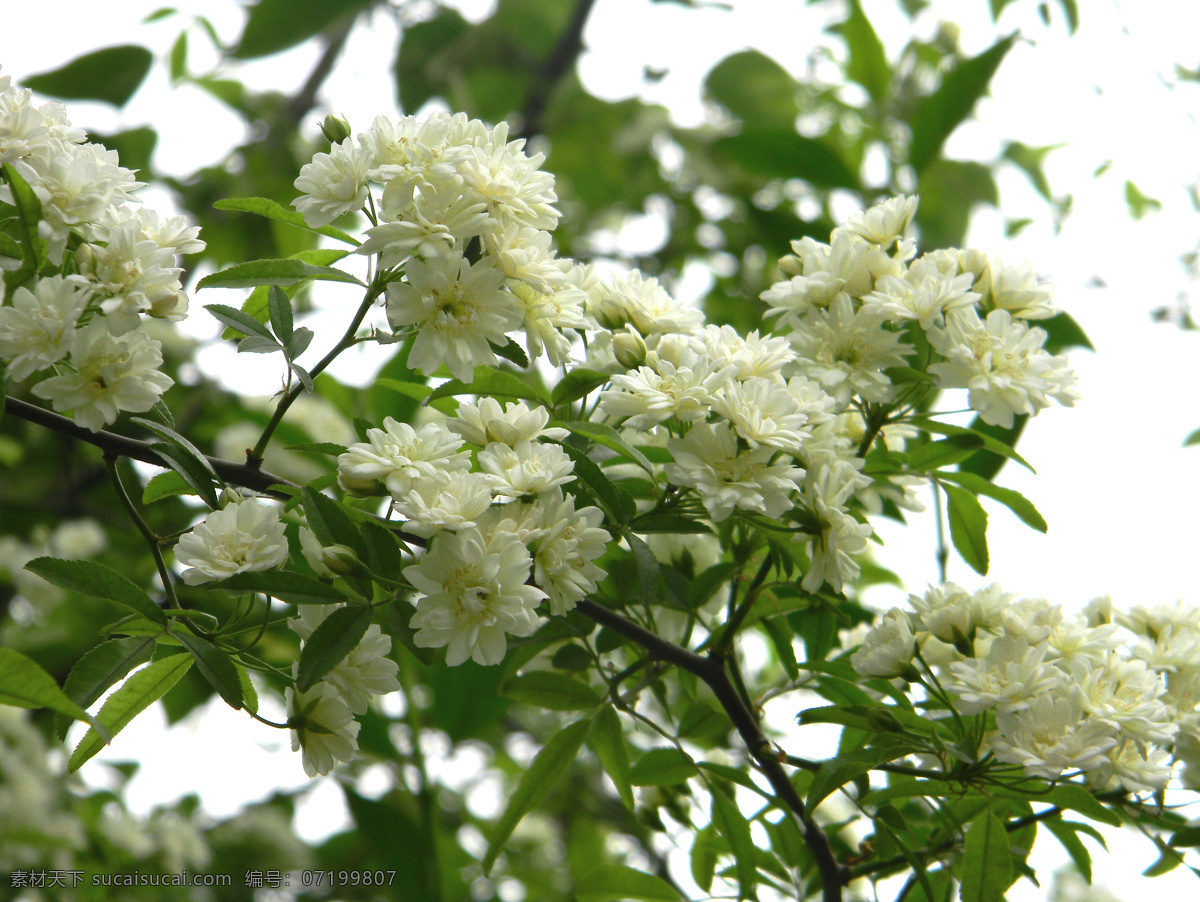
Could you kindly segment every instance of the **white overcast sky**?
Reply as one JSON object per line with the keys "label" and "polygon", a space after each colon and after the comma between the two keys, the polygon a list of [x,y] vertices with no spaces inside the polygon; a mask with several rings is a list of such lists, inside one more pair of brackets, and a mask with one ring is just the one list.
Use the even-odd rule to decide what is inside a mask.
{"label": "white overcast sky", "polygon": [[[1033,533],[1001,509],[990,508],[992,572],[985,580],[952,559],[950,577],[972,586],[996,579],[1009,591],[1042,596],[1074,609],[1099,594],[1111,594],[1117,606],[1200,599],[1194,559],[1200,498],[1200,449],[1181,449],[1182,439],[1200,423],[1200,336],[1150,322],[1150,312],[1191,289],[1178,258],[1200,242],[1200,221],[1185,187],[1200,177],[1200,92],[1194,84],[1173,85],[1173,64],[1199,66],[1200,4],[1104,0],[1082,3],[1082,29],[1068,40],[1055,2],[1048,4],[1058,21],[1042,27],[1029,0],[1017,0],[1000,23],[1003,32],[1020,27],[1029,40],[1014,47],[994,82],[993,96],[978,107],[979,121],[962,128],[948,143],[948,154],[989,160],[998,153],[1000,137],[1035,145],[1066,143],[1046,161],[1052,187],[1075,196],[1075,212],[1056,235],[1039,200],[1019,175],[1001,178],[1001,196],[1007,218],[1030,216],[1038,222],[1011,242],[1003,240],[1001,216],[985,210],[973,223],[969,243],[1032,263],[1057,285],[1057,303],[1083,324],[1099,353],[1073,355],[1083,397],[1074,410],[1051,409],[1032,422],[1020,449],[1039,474],[1008,467],[998,480],[1027,494],[1051,524],[1048,536]],[[695,123],[704,114],[697,87],[706,69],[729,52],[754,45],[799,74],[824,20],[804,2],[733,0],[734,11],[693,11],[645,0],[599,0],[589,26],[581,72],[591,91],[614,100],[640,90],[643,65],[670,70],[649,98],[669,105],[682,123]],[[163,3],[132,0],[103,5],[90,0],[46,0],[37,4],[9,4],[0,33],[0,74],[21,77],[50,69],[97,46],[129,41],[163,50],[178,31],[180,20],[140,27],[139,19]],[[241,138],[239,122],[198,91],[169,92],[162,66],[121,115],[99,106],[68,104],[73,123],[102,131],[149,123],[161,132],[157,165],[180,174],[214,160]],[[263,746],[287,745],[264,728],[251,735],[244,718],[219,706],[203,725],[177,728],[164,738],[157,714],[142,716],[109,754],[114,761],[156,736],[173,780],[202,766],[259,780],[302,785],[299,755],[283,760]],[[385,71],[396,40],[391,24],[381,15],[372,34],[359,35],[323,96],[358,124],[395,111]],[[919,522],[907,530],[883,528],[882,560],[899,571],[914,592],[936,578],[931,524]],[[1143,843],[1102,863],[1099,879],[1127,900],[1151,890],[1179,899],[1196,895],[1196,880],[1126,881],[1155,859],[1153,848]],[[966,50],[979,53],[995,39],[985,0],[939,0],[932,7],[959,21]],[[304,47],[253,66],[248,77],[287,88],[296,85],[316,55]],[[862,0],[893,57],[910,35],[892,0]],[[237,36],[242,13],[234,0],[187,0],[172,5],[208,14],[227,41]],[[1163,203],[1163,210],[1133,223],[1121,199],[1126,178]],[[245,788],[228,785],[205,794],[212,812],[230,814]],[[151,776],[134,783],[134,803],[149,806],[165,791]],[[224,741],[197,753],[194,731],[222,734]],[[1035,900],[1043,895],[1024,882],[1008,898]],[[338,793],[329,785],[319,792],[333,804]],[[902,602],[886,594],[874,596],[882,605]],[[463,3],[477,16],[488,3]],[[1053,852],[1055,843],[1044,838],[1038,852]]]}

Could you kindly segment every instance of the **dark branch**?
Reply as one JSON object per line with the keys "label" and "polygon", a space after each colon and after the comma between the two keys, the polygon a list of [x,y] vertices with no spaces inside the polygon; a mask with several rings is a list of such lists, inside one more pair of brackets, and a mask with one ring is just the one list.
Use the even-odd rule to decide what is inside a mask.
{"label": "dark branch", "polygon": [[596,0],[578,0],[572,13],[570,21],[550,55],[541,67],[532,92],[527,99],[522,115],[522,125],[519,136],[530,137],[543,131],[542,118],[551,96],[557,85],[575,63],[583,49],[582,35]]}
{"label": "dark branch", "polygon": [[[168,465],[154,452],[152,443],[101,430],[94,432],[73,422],[68,418],[20,400],[5,396],[5,413],[98,447],[109,457],[127,457],[164,468]],[[272,487],[281,486],[298,489],[297,485],[288,480],[246,465],[213,457],[206,457],[214,470],[225,482],[283,500],[287,500],[293,496]]]}

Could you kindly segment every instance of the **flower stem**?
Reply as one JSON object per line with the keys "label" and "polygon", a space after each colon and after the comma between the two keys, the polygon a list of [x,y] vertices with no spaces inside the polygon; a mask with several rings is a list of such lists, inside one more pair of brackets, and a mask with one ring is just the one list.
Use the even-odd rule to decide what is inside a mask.
{"label": "flower stem", "polygon": [[173,583],[161,552],[159,538],[148,526],[137,511],[125,488],[117,467],[117,457],[106,454],[104,458],[105,466],[116,491],[134,524],[149,546],[171,607],[178,609],[180,605],[175,594]]}

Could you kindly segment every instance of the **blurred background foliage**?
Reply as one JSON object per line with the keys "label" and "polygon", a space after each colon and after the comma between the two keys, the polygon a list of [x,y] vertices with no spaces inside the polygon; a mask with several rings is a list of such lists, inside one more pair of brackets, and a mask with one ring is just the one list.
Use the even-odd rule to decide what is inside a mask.
{"label": "blurred background foliage", "polygon": [[[227,44],[208,20],[164,9],[151,18],[179,22],[177,37],[168,48],[130,44],[104,48],[40,76],[6,72],[46,97],[123,105],[155,66],[166,69],[173,84],[199,86],[244,122],[246,141],[187,176],[156,171],[154,126],[94,135],[148,182],[169,188],[181,210],[201,225],[208,249],[186,265],[208,270],[257,257],[284,257],[314,249],[314,234],[213,206],[223,198],[257,196],[290,205],[296,173],[324,145],[315,126],[338,100],[322,93],[352,34],[384,16],[396,17],[400,36],[393,59],[379,61],[378,78],[392,81],[400,110],[417,115],[434,104],[493,122],[507,119],[556,176],[563,218],[556,232],[560,255],[635,265],[671,287],[696,278],[709,320],[754,329],[764,309],[757,296],[775,277],[776,260],[795,238],[828,236],[839,210],[857,209],[896,193],[919,193],[921,249],[963,244],[972,210],[998,204],[997,172],[1018,168],[1044,198],[1046,218],[1067,216],[1071,198],[1057,196],[1041,168],[1049,149],[1004,140],[994,160],[959,160],[945,154],[948,138],[967,120],[1021,35],[997,31],[988,49],[968,56],[951,21],[912,35],[898,54],[888,52],[859,0],[797,2],[787,16],[820,16],[833,23],[822,41],[784,62],[747,48],[721,59],[698,86],[709,104],[705,123],[681,128],[666,108],[633,97],[608,101],[588,91],[577,72],[588,16],[603,0],[500,0],[479,20],[431,0],[261,0],[247,8],[241,35]],[[158,890],[160,899],[266,899],[243,881],[245,871],[383,869],[397,872],[392,887],[289,888],[300,899],[570,899],[600,862],[624,861],[670,880],[668,851],[697,830],[680,782],[643,785],[635,817],[613,796],[590,752],[523,822],[490,879],[477,864],[492,810],[479,799],[507,794],[535,751],[562,725],[558,714],[514,703],[502,694],[504,682],[543,645],[570,633],[569,617],[512,652],[502,668],[426,666],[400,648],[395,651],[407,702],[403,715],[369,714],[360,737],[363,755],[339,780],[354,827],[310,849],[289,834],[293,795],[282,792],[216,823],[190,797],[141,820],[127,813],[119,790],[134,764],[106,791],[86,791],[46,771],[37,778],[47,789],[38,801],[20,798],[21,768],[43,755],[26,723],[9,722],[0,764],[0,799],[21,815],[0,818],[0,872],[21,868],[80,868],[92,873],[173,872],[181,868],[233,874],[233,888]],[[107,564],[149,585],[154,565],[116,504],[96,450],[11,417],[0,420],[0,643],[30,655],[59,678],[89,649],[112,614],[102,603],[42,585],[19,568],[36,554],[86,555],[102,544]],[[236,431],[268,418],[193,365],[193,343],[163,329],[168,372],[178,382],[165,398],[180,431],[206,452],[237,457]],[[321,424],[411,414],[411,404],[391,390],[350,391],[326,373],[318,381],[319,400],[280,435],[284,443],[331,440]],[[741,753],[717,709],[679,686],[678,674],[651,668],[643,686],[666,709],[683,702],[688,741]],[[242,82],[243,66],[308,41],[320,48],[312,69],[267,91]],[[1078,13],[1073,1],[989,0],[992,18],[1023,2],[1054,27],[1074,31]],[[212,689],[193,672],[165,697],[168,719],[175,723],[212,697]],[[145,519],[161,535],[185,530],[195,512],[176,497],[146,506]],[[810,610],[794,624],[807,643],[826,644],[839,623]],[[386,793],[367,792],[359,777],[380,762],[394,774]],[[146,898],[143,890],[79,889],[74,899]],[[624,225],[649,219],[651,239],[620,241]],[[672,571],[685,581],[696,577],[697,563],[684,553]],[[923,14],[923,0],[896,0],[905,22]],[[857,837],[832,833],[843,859],[857,854]],[[305,468],[306,479],[329,464],[316,457],[276,465]],[[192,63],[201,44],[220,61],[200,72]],[[776,839],[800,864],[806,854],[796,836]],[[566,672],[581,662],[560,651],[553,664]],[[399,354],[382,375],[407,377]],[[262,657],[281,664],[288,656],[267,644]],[[706,0],[669,0],[682,7],[723,6]],[[697,835],[721,853],[721,841],[710,829]],[[665,73],[646,68],[647,85]],[[51,723],[33,720],[48,738]]]}

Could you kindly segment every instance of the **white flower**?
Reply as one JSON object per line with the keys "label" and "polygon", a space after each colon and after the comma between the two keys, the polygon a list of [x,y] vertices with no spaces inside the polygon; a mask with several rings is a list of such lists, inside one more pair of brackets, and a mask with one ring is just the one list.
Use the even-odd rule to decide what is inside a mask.
{"label": "white flower", "polygon": [[472,265],[460,255],[426,260],[412,259],[405,268],[406,282],[391,282],[387,288],[387,314],[393,329],[415,326],[417,335],[409,355],[409,366],[426,375],[432,375],[444,363],[455,378],[470,384],[476,366],[495,364],[496,357],[489,342],[502,346],[506,344],[506,332],[519,328],[523,319],[518,303],[510,292],[501,289],[505,275],[490,256]]}
{"label": "white flower", "polygon": [[740,437],[754,450],[763,445],[794,454],[798,453],[802,445],[812,434],[808,426],[809,416],[791,392],[788,384],[761,377],[753,377],[743,382],[731,382],[716,392],[711,404],[712,410],[730,421]]}
{"label": "white flower", "polygon": [[903,237],[918,207],[918,198],[914,196],[902,196],[887,199],[851,216],[839,229],[862,238],[869,243],[881,246],[885,249],[894,241]]}
{"label": "white flower", "polygon": [[414,481],[409,491],[396,504],[396,510],[407,518],[404,530],[415,535],[428,538],[440,530],[457,530],[476,525],[476,521],[490,506],[493,500],[491,480],[483,473],[453,472],[442,478],[422,478]]}
{"label": "white flower", "polygon": [[338,459],[338,482],[342,488],[354,494],[367,495],[374,493],[381,482],[396,500],[404,498],[418,479],[439,479],[452,473],[464,471],[470,468],[469,451],[459,451],[463,440],[438,422],[424,424],[419,430],[387,416],[381,429],[367,429],[368,443],[354,443]]}
{"label": "white flower", "polygon": [[916,642],[909,615],[898,608],[892,608],[869,631],[856,651],[851,655],[850,663],[861,676],[889,679],[899,677],[912,669],[912,660],[916,650]]}
{"label": "white flower", "polygon": [[317,228],[327,226],[343,213],[363,209],[368,197],[367,180],[367,155],[350,137],[332,147],[329,153],[316,153],[310,163],[303,165],[293,186],[303,194],[291,203],[303,216],[310,227]]}
{"label": "white flower", "polygon": [[968,654],[977,630],[996,629],[1002,621],[1004,612],[1014,601],[1016,595],[1002,592],[998,584],[993,584],[982,590],[971,593],[951,581],[938,586],[929,586],[923,596],[909,595],[908,600],[916,613],[915,625],[942,641],[965,649],[964,654]]}
{"label": "white flower", "polygon": [[815,535],[799,533],[795,540],[806,543],[811,564],[800,585],[807,591],[816,592],[824,582],[836,592],[841,592],[845,581],[859,575],[860,568],[853,556],[864,552],[873,530],[869,524],[860,522],[847,511],[845,504],[858,488],[869,483],[869,479],[861,474],[847,460],[822,461],[808,468],[801,501],[810,516]]}
{"label": "white flower", "polygon": [[646,363],[632,372],[615,374],[609,379],[613,388],[599,392],[600,407],[607,415],[625,420],[625,427],[636,429],[647,429],[672,417],[685,422],[707,418],[716,391],[731,380],[735,370],[734,364],[720,365],[713,359],[699,355],[686,344],[674,343],[664,338],[654,352],[648,354]]}
{"label": "white flower", "polygon": [[985,657],[950,663],[950,677],[946,678],[947,689],[958,697],[956,708],[961,714],[973,714],[993,708],[1000,712],[1013,712],[1029,707],[1037,699],[1063,682],[1066,676],[1055,666],[1043,663],[1047,650],[1044,645],[1032,645],[1024,639],[1002,636],[991,642]]}
{"label": "white flower", "polygon": [[799,321],[788,336],[798,356],[796,365],[800,373],[815,381],[844,408],[856,394],[866,401],[879,402],[890,400],[895,389],[882,370],[906,364],[904,355],[912,348],[902,342],[898,333],[885,328],[883,316],[867,308],[855,312],[849,295],[841,295],[834,299],[827,310],[816,310]]}
{"label": "white flower", "polygon": [[1172,714],[1162,699],[1165,689],[1161,677],[1140,660],[1125,660],[1111,653],[1099,663],[1081,660],[1072,661],[1070,669],[1082,707],[1088,713],[1120,730],[1122,734],[1139,742],[1144,748],[1147,743],[1170,746],[1179,728],[1171,720]]}
{"label": "white flower", "polygon": [[502,662],[506,649],[506,635],[530,636],[541,624],[534,610],[547,593],[527,584],[532,562],[528,551],[515,534],[497,531],[487,541],[477,528],[468,528],[459,533],[442,532],[435,536],[417,564],[405,568],[404,577],[423,595],[416,600],[417,609],[409,624],[417,630],[413,642],[419,647],[447,647],[446,664],[454,666],[470,658],[485,666]]}
{"label": "white flower", "polygon": [[524,227],[550,231],[556,226],[560,214],[552,205],[557,201],[553,175],[538,169],[546,157],[542,154],[526,155],[523,151],[525,139],[507,141],[508,124],[502,121],[492,129],[479,134],[456,168],[468,192],[486,203],[491,217],[492,231],[509,233]]}
{"label": "white flower", "polygon": [[775,519],[794,506],[796,492],[804,477],[804,470],[785,463],[771,464],[775,449],[765,445],[755,449],[739,450],[734,432],[726,423],[694,424],[683,439],[669,439],[668,448],[675,460],[665,467],[666,476],[676,485],[695,487],[713,522],[728,518],[735,508],[749,509]]}
{"label": "white flower", "polygon": [[1042,319],[1051,317],[1059,312],[1051,304],[1054,292],[1053,285],[1039,282],[1031,264],[1025,262],[1018,264],[1004,264],[995,254],[960,252],[962,267],[976,278],[973,290],[981,293],[984,309],[1007,310],[1014,318],[1029,319]]}
{"label": "white flower", "polygon": [[161,345],[139,330],[116,336],[111,335],[103,319],[99,317],[74,332],[71,345],[71,362],[75,371],[46,379],[33,387],[33,394],[51,402],[57,412],[73,410],[75,422],[95,432],[113,422],[121,411],[142,412],[150,410],[174,381],[157,369],[162,364]]}
{"label": "white flower", "polygon": [[1161,748],[1140,749],[1136,743],[1121,740],[1107,755],[1099,768],[1088,775],[1088,782],[1100,790],[1123,788],[1127,792],[1159,792],[1167,788],[1174,771],[1170,759],[1172,754]]}
{"label": "white flower", "polygon": [[0,360],[8,359],[7,376],[20,382],[36,371],[47,368],[67,355],[70,349],[76,323],[87,305],[90,295],[85,283],[77,277],[50,276],[35,283],[32,290],[21,286],[14,291],[9,306],[0,307]]}
{"label": "white flower", "polygon": [[612,537],[601,525],[604,512],[592,505],[576,511],[572,494],[564,496],[558,487],[539,498],[538,505],[542,512],[542,531],[535,541],[533,550],[534,582],[547,592],[552,614],[563,614],[574,607],[578,601],[597,588],[597,582],[605,576],[605,571],[592,562],[603,554]]}
{"label": "white flower", "polygon": [[701,356],[713,360],[718,368],[731,364],[737,368],[732,378],[742,382],[757,377],[778,378],[779,372],[796,357],[786,337],[773,335],[761,336],[757,329],[742,337],[731,326],[710,324],[691,337],[691,347]]}
{"label": "white flower", "polygon": [[1070,770],[1090,771],[1100,768],[1105,764],[1105,756],[1116,744],[1115,729],[1096,718],[1087,717],[1076,699],[1068,694],[1043,691],[1019,708],[998,709],[996,719],[998,734],[991,737],[991,746],[998,760],[1021,765],[1027,775],[1053,779]]}
{"label": "white flower", "polygon": [[[355,648],[323,677],[323,681],[334,688],[355,715],[366,713],[371,698],[398,690],[400,686],[396,676],[398,665],[387,656],[391,650],[391,637],[383,634],[377,625],[371,624]],[[299,617],[288,619],[288,626],[305,642],[309,641],[313,633],[338,605],[299,605]]]}
{"label": "white flower", "polygon": [[574,478],[573,462],[560,446],[521,439],[512,446],[499,442],[492,442],[477,454],[479,468],[490,477],[493,492],[500,499],[514,499],[529,495],[534,495],[570,481]]}
{"label": "white flower", "polygon": [[615,330],[629,324],[645,337],[657,334],[679,333],[688,334],[696,332],[703,323],[704,315],[701,310],[684,306],[672,298],[653,277],[647,277],[635,271],[623,274],[610,274],[606,280],[593,283],[587,293],[587,311],[604,329]]}
{"label": "white flower", "polygon": [[346,702],[328,682],[320,681],[300,695],[290,688],[286,691],[293,752],[303,748],[303,764],[305,772],[309,777],[328,774],[338,761],[348,762],[354,759],[358,751],[357,736],[360,728]]}
{"label": "white flower", "polygon": [[232,576],[238,573],[273,569],[282,565],[288,557],[288,546],[277,508],[252,498],[230,504],[208,514],[202,523],[180,538],[175,550],[176,561],[187,568],[181,576],[188,585],[197,585]]}
{"label": "white flower", "polygon": [[482,397],[476,402],[460,401],[455,417],[447,421],[446,425],[449,430],[461,436],[465,440],[482,448],[491,442],[500,442],[512,446],[523,440],[534,440],[544,436],[556,440],[564,440],[569,433],[563,428],[546,428],[549,418],[549,411],[540,405],[530,409],[524,401],[506,402],[503,407],[494,398]]}
{"label": "white flower", "polygon": [[424,258],[450,256],[455,249],[463,247],[469,239],[481,233],[487,221],[486,205],[463,196],[455,185],[437,189],[425,188],[404,208],[389,212],[396,221],[386,221],[366,231],[367,239],[356,251],[359,255],[379,254],[381,268],[390,268],[398,265],[414,254]]}
{"label": "white flower", "polygon": [[971,290],[973,280],[969,273],[951,277],[940,272],[937,267],[922,259],[914,262],[903,277],[885,276],[878,281],[873,291],[864,298],[864,309],[875,311],[893,321],[916,320],[924,330],[943,325],[946,311],[972,307],[980,296]]}
{"label": "white flower", "polygon": [[973,309],[963,309],[948,315],[945,329],[934,329],[929,332],[930,343],[947,361],[929,365],[928,371],[937,377],[940,388],[967,388],[969,404],[987,424],[1011,428],[1015,414],[1032,415],[1050,405],[1050,397],[1065,406],[1072,406],[1079,395],[1074,388],[1075,378],[1064,357],[1049,354],[1043,348],[1046,337],[1044,330],[1013,321],[1007,310],[992,310],[982,322]]}

